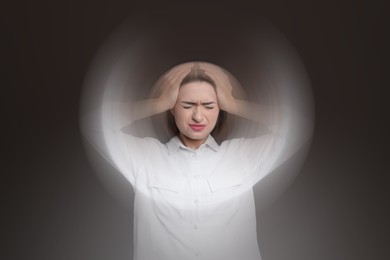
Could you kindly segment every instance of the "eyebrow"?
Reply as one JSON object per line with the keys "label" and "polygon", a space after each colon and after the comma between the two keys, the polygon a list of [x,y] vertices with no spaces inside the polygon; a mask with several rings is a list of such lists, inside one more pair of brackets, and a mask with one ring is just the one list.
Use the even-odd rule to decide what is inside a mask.
{"label": "eyebrow", "polygon": [[[196,102],[184,101],[180,102],[183,104],[191,105],[195,105],[199,104]],[[206,105],[204,106],[215,104],[217,103],[213,101],[209,102],[204,102],[200,104],[202,105]]]}

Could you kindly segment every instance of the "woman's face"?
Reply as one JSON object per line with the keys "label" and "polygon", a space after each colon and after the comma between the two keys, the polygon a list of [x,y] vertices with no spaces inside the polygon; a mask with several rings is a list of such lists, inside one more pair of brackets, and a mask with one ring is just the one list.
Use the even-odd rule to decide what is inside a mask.
{"label": "woman's face", "polygon": [[176,124],[180,132],[179,136],[182,142],[187,146],[191,148],[197,148],[206,141],[207,137],[214,128],[216,124],[220,110],[217,102],[217,98],[215,90],[209,83],[202,81],[198,81],[194,82],[191,82],[181,86],[178,95],[177,102],[171,111],[175,119]]}

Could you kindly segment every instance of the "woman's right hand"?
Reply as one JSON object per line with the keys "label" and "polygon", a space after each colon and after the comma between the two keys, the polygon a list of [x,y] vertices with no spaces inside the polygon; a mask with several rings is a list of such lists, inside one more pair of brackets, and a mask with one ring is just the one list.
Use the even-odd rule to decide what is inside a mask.
{"label": "woman's right hand", "polygon": [[169,109],[173,108],[176,104],[180,86],[180,84],[185,77],[191,70],[195,63],[191,62],[189,63],[181,64],[173,68],[164,75],[163,78],[160,91],[160,94],[158,98],[161,102],[165,103],[168,108]]}

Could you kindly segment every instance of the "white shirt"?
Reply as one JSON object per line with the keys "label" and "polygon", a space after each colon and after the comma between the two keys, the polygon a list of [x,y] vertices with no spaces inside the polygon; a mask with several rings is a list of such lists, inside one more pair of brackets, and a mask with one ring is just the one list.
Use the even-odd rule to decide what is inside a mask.
{"label": "white shirt", "polygon": [[[275,156],[275,144],[279,139],[271,134],[252,139],[236,139],[225,141],[219,146],[210,135],[202,146],[195,150],[185,147],[177,137],[172,138],[168,143],[164,144],[154,138],[138,138],[118,132],[108,136],[108,143],[121,144],[120,154],[124,157],[120,161],[122,174],[132,183],[135,193],[134,216],[134,260],[182,260],[193,259],[216,260],[261,260],[257,239],[255,207],[252,186],[269,172],[269,167],[264,161],[272,161]],[[256,147],[255,151],[250,148]]]}
{"label": "white shirt", "polygon": [[103,120],[102,128],[104,132],[103,145],[94,141],[93,132],[87,136],[106,157],[132,184],[135,192],[134,215],[134,260],[186,260],[192,259],[215,260],[261,260],[257,239],[255,207],[252,187],[283,161],[277,162],[284,140],[272,133],[249,139],[244,138],[228,140],[218,145],[210,135],[206,142],[195,150],[185,147],[177,137],[173,137],[166,145],[153,138],[138,138],[124,133]]}

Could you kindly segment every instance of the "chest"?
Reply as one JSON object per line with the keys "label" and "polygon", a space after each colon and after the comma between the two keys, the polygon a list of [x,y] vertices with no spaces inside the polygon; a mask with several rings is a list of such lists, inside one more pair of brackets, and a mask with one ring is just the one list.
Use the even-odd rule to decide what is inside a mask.
{"label": "chest", "polygon": [[159,215],[165,215],[171,217],[186,215],[210,218],[212,216],[229,215],[236,211],[240,207],[241,203],[240,195],[245,192],[250,188],[249,181],[251,173],[249,163],[245,157],[237,155],[235,157],[217,154],[200,154],[188,152],[184,152],[168,156],[152,158],[149,159],[150,163],[145,162],[138,170],[135,191],[148,198],[153,205],[154,209],[159,211]]}

